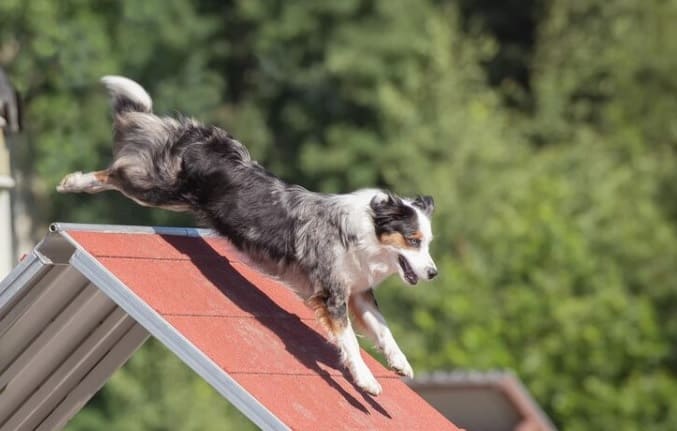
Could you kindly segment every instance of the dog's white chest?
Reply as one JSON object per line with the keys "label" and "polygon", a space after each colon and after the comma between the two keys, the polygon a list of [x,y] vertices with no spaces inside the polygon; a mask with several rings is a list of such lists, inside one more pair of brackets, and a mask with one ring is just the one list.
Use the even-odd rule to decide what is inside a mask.
{"label": "dog's white chest", "polygon": [[364,291],[375,287],[383,281],[387,277],[396,272],[396,269],[385,254],[378,253],[374,254],[356,252],[348,254],[344,260],[344,274],[348,279],[351,291],[353,293]]}

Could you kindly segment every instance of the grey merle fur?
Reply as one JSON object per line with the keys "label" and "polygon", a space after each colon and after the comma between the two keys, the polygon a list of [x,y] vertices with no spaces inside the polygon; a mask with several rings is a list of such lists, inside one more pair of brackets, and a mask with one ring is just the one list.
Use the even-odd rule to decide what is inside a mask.
{"label": "grey merle fur", "polygon": [[[114,135],[116,142],[116,160],[109,171],[110,180],[127,195],[148,205],[190,210],[252,258],[266,271],[275,275],[288,275],[292,272],[308,283],[313,294],[325,299],[330,315],[339,318],[346,313],[344,288],[330,269],[336,258],[336,251],[327,244],[338,244],[346,250],[356,243],[357,237],[346,220],[345,210],[329,195],[311,192],[297,185],[287,184],[254,161],[245,147],[227,132],[216,127],[202,125],[190,119],[159,118],[138,110],[138,104],[117,99],[115,103]],[[394,207],[412,209],[392,203]]]}

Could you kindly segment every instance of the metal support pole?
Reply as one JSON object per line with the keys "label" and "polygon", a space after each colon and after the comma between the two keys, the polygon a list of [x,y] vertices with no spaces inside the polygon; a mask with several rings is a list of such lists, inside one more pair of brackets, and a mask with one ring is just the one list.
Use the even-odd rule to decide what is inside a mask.
{"label": "metal support pole", "polygon": [[5,122],[2,116],[0,119],[0,279],[4,277],[11,270],[15,263],[14,237],[13,230],[13,221],[10,196],[11,190],[15,184],[11,176],[10,167],[10,160],[9,149],[4,138],[4,128]]}
{"label": "metal support pole", "polygon": [[16,262],[14,223],[12,211],[11,194],[15,184],[11,174],[9,146],[4,133],[18,133],[21,129],[21,108],[19,95],[13,87],[4,71],[0,67],[0,280],[12,269]]}

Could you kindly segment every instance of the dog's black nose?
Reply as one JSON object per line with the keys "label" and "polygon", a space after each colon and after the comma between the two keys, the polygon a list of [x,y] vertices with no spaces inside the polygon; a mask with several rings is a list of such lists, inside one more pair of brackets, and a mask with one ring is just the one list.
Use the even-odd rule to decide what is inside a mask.
{"label": "dog's black nose", "polygon": [[427,271],[427,275],[429,280],[433,279],[434,278],[438,275],[438,273],[437,269],[433,268],[429,268]]}

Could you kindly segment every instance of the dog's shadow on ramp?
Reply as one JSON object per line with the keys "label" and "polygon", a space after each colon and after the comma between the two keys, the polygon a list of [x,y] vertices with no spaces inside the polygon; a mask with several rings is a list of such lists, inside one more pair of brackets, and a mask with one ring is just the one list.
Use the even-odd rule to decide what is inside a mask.
{"label": "dog's shadow on ramp", "polygon": [[[239,308],[250,315],[272,332],[284,343],[286,350],[304,366],[323,379],[327,384],[338,392],[354,407],[366,414],[371,413],[361,402],[338,384],[330,372],[319,366],[321,364],[342,374],[347,381],[352,383],[352,378],[340,364],[338,351],[323,337],[307,325],[295,314],[289,312],[281,307],[257,287],[240,274],[225,257],[216,252],[203,238],[190,238],[167,235],[162,238],[183,254],[190,257],[192,263],[220,292]],[[376,411],[389,418],[390,414],[373,398],[356,387],[365,401]]]}

